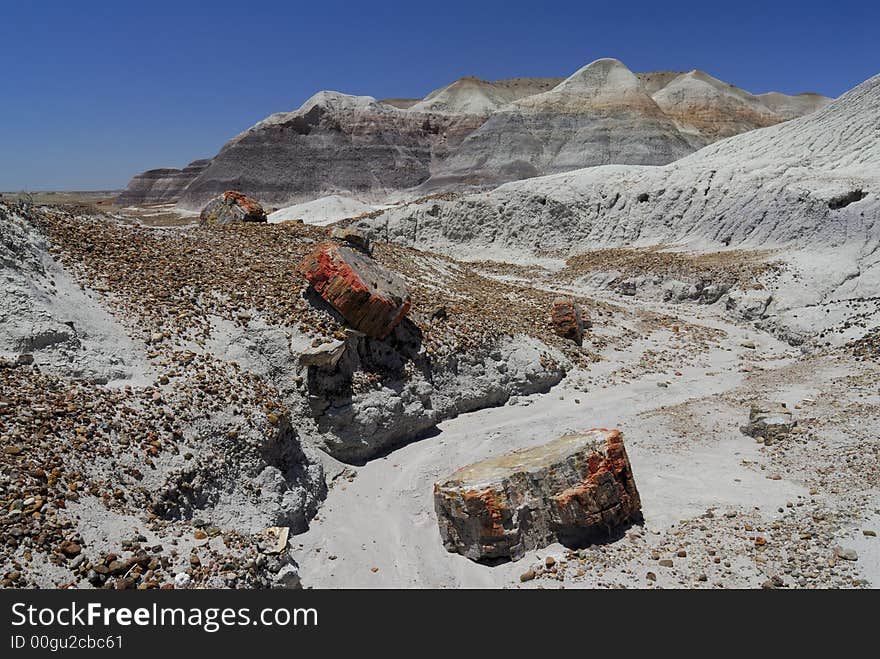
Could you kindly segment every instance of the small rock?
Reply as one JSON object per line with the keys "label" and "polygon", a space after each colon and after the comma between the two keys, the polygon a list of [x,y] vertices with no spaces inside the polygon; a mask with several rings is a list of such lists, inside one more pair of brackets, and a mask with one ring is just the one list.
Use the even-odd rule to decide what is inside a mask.
{"label": "small rock", "polygon": [[853,549],[849,548],[844,548],[837,546],[834,551],[836,556],[844,560],[851,561],[857,561],[859,557],[857,552]]}
{"label": "small rock", "polygon": [[316,347],[305,349],[299,356],[299,362],[304,366],[316,366],[320,368],[330,369],[334,369],[345,352],[346,348],[346,343],[340,340],[336,340],[331,342],[322,344]]}
{"label": "small rock", "polygon": [[290,528],[286,527],[268,527],[264,532],[267,541],[261,545],[265,554],[279,554],[284,551],[288,543]]}
{"label": "small rock", "polygon": [[796,424],[791,411],[782,403],[752,405],[749,416],[749,423],[741,428],[742,432],[752,437],[764,439],[766,444],[783,438],[790,433]]}
{"label": "small rock", "polygon": [[75,542],[66,540],[59,545],[59,551],[69,558],[76,556],[81,553],[81,546]]}
{"label": "small rock", "polygon": [[526,582],[535,579],[537,573],[533,569],[529,569],[520,575],[520,582]]}
{"label": "small rock", "polygon": [[275,576],[275,580],[278,585],[283,588],[294,589],[298,589],[302,587],[300,575],[298,569],[295,565],[288,564],[282,567]]}

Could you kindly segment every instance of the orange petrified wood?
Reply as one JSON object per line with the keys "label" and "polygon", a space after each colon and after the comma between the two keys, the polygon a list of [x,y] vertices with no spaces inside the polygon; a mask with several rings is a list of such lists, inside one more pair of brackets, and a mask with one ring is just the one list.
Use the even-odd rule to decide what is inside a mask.
{"label": "orange petrified wood", "polygon": [[604,452],[592,454],[588,459],[586,472],[580,482],[551,497],[549,502],[560,539],[564,540],[568,537],[577,537],[584,526],[605,527],[609,532],[612,528],[631,516],[632,510],[640,510],[640,503],[623,442],[622,433],[613,429],[606,438]]}
{"label": "orange petrified wood", "polygon": [[580,345],[583,339],[583,325],[581,308],[578,304],[566,298],[557,298],[553,303],[551,311],[551,323],[556,334],[564,338],[569,339]]}
{"label": "orange petrified wood", "polygon": [[520,558],[525,551],[559,541],[570,544],[581,544],[597,536],[607,536],[615,527],[639,517],[641,505],[620,431],[598,428],[565,436],[539,447],[518,451],[462,468],[434,487],[435,507],[443,541],[449,551],[460,553],[474,560],[492,559],[501,557]]}
{"label": "orange petrified wood", "polygon": [[383,339],[401,322],[410,309],[411,303],[407,285],[401,277],[385,269],[364,253],[333,241],[327,241],[317,246],[301,263],[299,270],[319,295],[336,309],[352,327],[374,338]]}
{"label": "orange petrified wood", "polygon": [[230,190],[211,200],[202,210],[200,216],[200,224],[210,226],[223,225],[241,222],[267,222],[266,213],[258,201],[242,193]]}
{"label": "orange petrified wood", "polygon": [[223,198],[228,202],[234,203],[243,209],[248,217],[259,218],[265,217],[265,212],[261,204],[251,197],[236,191],[229,190],[223,193]]}

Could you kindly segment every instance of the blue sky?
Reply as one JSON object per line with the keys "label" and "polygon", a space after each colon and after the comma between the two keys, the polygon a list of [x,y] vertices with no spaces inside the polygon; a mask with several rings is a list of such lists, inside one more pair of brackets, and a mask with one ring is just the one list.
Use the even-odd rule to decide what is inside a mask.
{"label": "blue sky", "polygon": [[465,74],[490,79],[517,76],[565,76],[598,57],[617,57],[635,71],[701,69],[751,91],[818,92],[836,96],[880,71],[880,2],[842,0],[826,3],[782,1],[692,2],[491,1],[309,2],[151,0],[147,2],[0,0],[0,190],[120,189],[135,172],[159,166],[182,166],[193,159],[212,156],[226,140],[272,112],[294,109],[318,89],[376,96],[420,96]]}

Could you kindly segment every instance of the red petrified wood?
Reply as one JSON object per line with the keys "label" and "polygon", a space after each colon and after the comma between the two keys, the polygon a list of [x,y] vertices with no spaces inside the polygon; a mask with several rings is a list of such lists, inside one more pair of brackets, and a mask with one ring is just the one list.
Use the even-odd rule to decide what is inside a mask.
{"label": "red petrified wood", "polygon": [[551,314],[551,322],[556,333],[563,338],[569,339],[580,345],[583,337],[583,325],[581,315],[581,309],[578,304],[566,298],[557,298],[553,303]]}
{"label": "red petrified wood", "polygon": [[265,217],[265,212],[260,203],[251,197],[239,192],[230,190],[223,193],[224,199],[228,202],[233,202],[243,209],[248,217],[259,218]]}
{"label": "red petrified wood", "polygon": [[409,291],[405,281],[398,275],[382,267],[366,254],[334,241],[322,242],[301,264],[299,270],[307,279],[318,294],[338,311],[351,326],[373,338],[384,339],[409,311],[411,304]]}
{"label": "red petrified wood", "polygon": [[596,536],[607,536],[613,528],[638,517],[641,505],[620,431],[593,429],[582,433],[565,436],[539,447],[515,452],[462,468],[434,487],[434,500],[442,539],[447,549],[477,560],[507,557],[518,559],[526,551],[556,542],[580,544]]}
{"label": "red petrified wood", "polygon": [[235,191],[227,191],[213,199],[205,206],[200,215],[200,222],[204,225],[220,225],[238,222],[267,222],[266,213],[258,201],[242,193]]}

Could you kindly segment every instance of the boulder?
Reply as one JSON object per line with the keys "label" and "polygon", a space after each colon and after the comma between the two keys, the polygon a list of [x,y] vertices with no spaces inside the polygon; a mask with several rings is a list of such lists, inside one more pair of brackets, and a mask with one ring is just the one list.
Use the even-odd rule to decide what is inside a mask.
{"label": "boulder", "polygon": [[200,224],[205,225],[222,225],[241,222],[267,222],[267,215],[259,202],[248,196],[236,191],[227,191],[213,199],[205,206],[200,215]]}
{"label": "boulder", "polygon": [[752,321],[760,319],[764,317],[773,301],[773,295],[770,291],[763,289],[736,289],[729,291],[728,297],[725,303],[726,309],[737,314],[746,320]]}
{"label": "boulder", "polygon": [[307,349],[300,353],[299,358],[300,363],[304,366],[316,366],[320,368],[334,369],[345,352],[346,346],[346,342],[337,340],[331,342]]}
{"label": "boulder", "polygon": [[621,433],[615,430],[592,429],[585,432],[563,436],[545,445],[496,457],[462,468],[434,486],[434,501],[442,540],[448,551],[461,554],[475,561],[502,558],[520,559],[527,550],[540,548],[557,541],[567,544],[583,544],[597,537],[608,536],[613,528],[639,517],[641,505]]}
{"label": "boulder", "polygon": [[761,439],[768,444],[783,438],[790,433],[796,423],[791,412],[784,403],[757,404],[751,407],[748,425],[741,427],[742,432],[757,439]]}
{"label": "boulder", "polygon": [[327,241],[318,245],[299,266],[299,270],[319,295],[339,312],[352,327],[373,338],[384,339],[401,321],[409,311],[411,304],[409,289],[403,278],[381,266],[367,254],[335,241]]}
{"label": "boulder", "polygon": [[331,239],[343,242],[365,253],[370,253],[370,243],[369,239],[364,232],[354,228],[344,227],[333,227],[330,232]]}
{"label": "boulder", "polygon": [[566,298],[557,298],[553,303],[551,314],[551,322],[557,335],[573,341],[579,345],[582,343],[583,335],[583,326],[581,309],[578,304]]}

